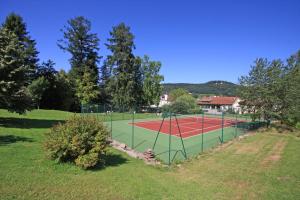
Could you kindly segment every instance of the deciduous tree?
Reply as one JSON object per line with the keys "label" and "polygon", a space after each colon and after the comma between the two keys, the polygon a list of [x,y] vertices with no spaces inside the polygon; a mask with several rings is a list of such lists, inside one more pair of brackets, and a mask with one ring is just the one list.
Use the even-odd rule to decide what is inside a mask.
{"label": "deciduous tree", "polygon": [[156,61],[150,61],[149,56],[145,55],[142,61],[143,79],[143,96],[145,103],[149,106],[153,104],[158,105],[160,100],[160,95],[161,97],[163,87],[162,87],[161,83],[164,79],[164,77],[163,76],[159,74],[161,66],[161,63]]}
{"label": "deciduous tree", "polygon": [[174,89],[170,91],[169,96],[169,100],[172,102],[176,101],[177,98],[184,95],[188,95],[188,91],[184,89],[180,88],[176,88],[178,89]]}
{"label": "deciduous tree", "polygon": [[40,102],[44,93],[49,86],[49,83],[45,77],[41,76],[43,77],[40,77],[35,80],[28,86],[29,92],[31,96],[33,101],[36,105],[39,110]]}

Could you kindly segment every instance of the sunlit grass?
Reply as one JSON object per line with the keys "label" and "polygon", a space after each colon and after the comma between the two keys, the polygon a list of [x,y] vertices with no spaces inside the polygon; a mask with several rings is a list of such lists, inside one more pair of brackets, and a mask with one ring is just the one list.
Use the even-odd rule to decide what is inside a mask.
{"label": "sunlit grass", "polygon": [[247,199],[300,199],[300,138],[288,134],[266,133],[259,133],[238,141],[204,154],[179,166],[174,166],[170,168],[147,166],[142,161],[131,158],[126,155],[115,150],[111,149],[107,160],[107,167],[88,171],[84,171],[71,164],[59,164],[45,158],[42,145],[44,137],[43,135],[53,124],[66,119],[74,114],[60,111],[36,110],[24,116],[19,116],[0,109],[0,199],[140,199]]}

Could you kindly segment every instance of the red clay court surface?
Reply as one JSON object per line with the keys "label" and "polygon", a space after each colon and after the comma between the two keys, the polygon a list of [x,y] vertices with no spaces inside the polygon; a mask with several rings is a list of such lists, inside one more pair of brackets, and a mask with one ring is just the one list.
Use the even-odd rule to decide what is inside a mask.
{"label": "red clay court surface", "polygon": [[[179,126],[182,138],[185,138],[193,136],[200,134],[202,134],[202,119],[200,118],[191,120],[188,118],[179,118],[178,121]],[[203,133],[207,133],[208,132],[217,130],[222,128],[222,120],[220,119],[204,118],[203,129]],[[152,120],[154,121],[150,121],[138,122],[134,123],[135,126],[158,132],[162,122],[162,120]],[[178,127],[175,119],[171,119],[171,135],[177,136],[179,137],[180,136]],[[170,133],[169,127],[170,121],[166,118],[161,128],[161,133],[168,134]],[[232,120],[230,120],[224,119],[224,127],[226,127],[235,126],[236,122]]]}

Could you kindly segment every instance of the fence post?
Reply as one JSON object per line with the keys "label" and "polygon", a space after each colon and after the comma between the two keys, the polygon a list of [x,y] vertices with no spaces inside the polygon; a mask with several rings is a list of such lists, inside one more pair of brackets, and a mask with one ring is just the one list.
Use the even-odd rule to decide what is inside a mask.
{"label": "fence post", "polygon": [[221,133],[222,131],[221,143],[225,142],[224,141],[224,112],[222,112],[222,129]]}
{"label": "fence post", "polygon": [[235,121],[235,137],[237,137],[237,127],[238,123],[237,116],[237,112],[235,115],[236,120]]}
{"label": "fence post", "polygon": [[112,118],[112,105],[111,107],[110,112],[110,116],[111,130],[111,139],[113,139],[112,132],[113,127]]}
{"label": "fence post", "polygon": [[171,125],[171,121],[172,115],[170,111],[169,114],[169,163],[168,163],[170,166],[171,162],[171,130],[172,132]]}
{"label": "fence post", "polygon": [[99,119],[99,105],[97,103],[96,108],[97,112],[96,110],[96,117],[98,121]]}
{"label": "fence post", "polygon": [[132,140],[131,144],[132,142],[132,147],[130,148],[134,149],[134,121],[135,115],[134,117],[135,113],[135,109],[133,109],[132,112]]}
{"label": "fence post", "polygon": [[[103,121],[106,121],[106,113],[107,115],[105,104],[103,104],[103,108],[102,113],[103,116],[102,117]],[[101,111],[100,110],[100,112],[101,112]]]}
{"label": "fence post", "polygon": [[201,144],[201,149],[203,154],[204,149],[203,144],[204,146],[204,111],[202,114],[202,119],[201,128],[202,132],[201,130],[201,137],[202,139]]}

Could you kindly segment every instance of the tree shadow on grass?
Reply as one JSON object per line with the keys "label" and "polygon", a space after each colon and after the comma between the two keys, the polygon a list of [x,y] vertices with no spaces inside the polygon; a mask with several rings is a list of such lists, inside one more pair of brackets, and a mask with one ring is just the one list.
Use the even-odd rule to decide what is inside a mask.
{"label": "tree shadow on grass", "polygon": [[65,122],[62,120],[53,120],[35,119],[17,118],[2,118],[4,117],[0,118],[0,127],[13,128],[29,129],[30,128],[49,128],[56,124],[60,122]]}
{"label": "tree shadow on grass", "polygon": [[11,135],[0,135],[0,146],[8,145],[13,143],[20,142],[32,142],[35,141],[31,138],[19,136]]}
{"label": "tree shadow on grass", "polygon": [[127,159],[123,156],[120,154],[113,153],[109,152],[104,157],[105,164],[100,164],[88,170],[95,171],[102,170],[109,167],[114,167],[119,166],[128,162],[128,159]]}

